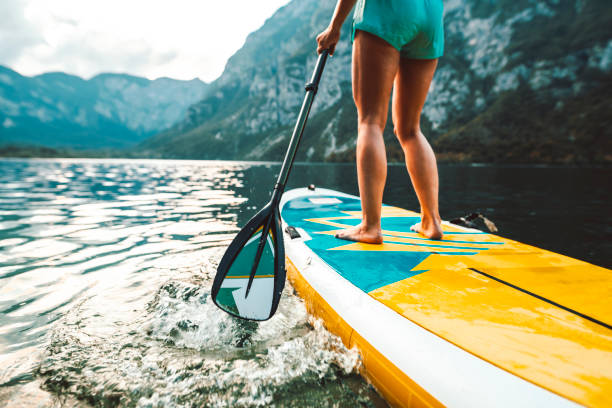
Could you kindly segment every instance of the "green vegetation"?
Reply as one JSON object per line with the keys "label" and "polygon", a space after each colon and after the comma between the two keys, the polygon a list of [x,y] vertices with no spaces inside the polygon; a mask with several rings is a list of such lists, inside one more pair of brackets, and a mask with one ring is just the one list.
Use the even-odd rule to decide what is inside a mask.
{"label": "green vegetation", "polygon": [[147,158],[147,156],[140,154],[136,151],[116,149],[83,150],[67,148],[53,148],[35,145],[11,144],[0,146],[0,157],[13,158]]}
{"label": "green vegetation", "polygon": [[543,97],[543,93],[537,92],[524,85],[515,91],[504,93],[484,112],[467,123],[437,138],[434,143],[434,148],[442,160],[451,161],[461,161],[519,163],[596,164],[612,163],[612,139],[610,135],[612,127],[609,98],[612,93],[612,82],[609,77],[602,77],[600,82],[577,97],[556,102],[551,98]]}
{"label": "green vegetation", "polygon": [[64,150],[60,150],[41,146],[28,146],[10,145],[0,146],[0,157],[19,158],[45,158],[68,157],[75,157]]}

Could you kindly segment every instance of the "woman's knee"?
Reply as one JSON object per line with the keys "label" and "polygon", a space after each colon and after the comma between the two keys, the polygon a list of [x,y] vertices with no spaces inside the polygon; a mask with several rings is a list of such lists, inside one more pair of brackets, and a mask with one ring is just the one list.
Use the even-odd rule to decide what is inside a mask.
{"label": "woman's knee", "polygon": [[419,137],[421,134],[420,126],[415,125],[394,124],[394,132],[400,143],[402,147],[410,143]]}
{"label": "woman's knee", "polygon": [[369,128],[372,126],[376,126],[382,133],[384,130],[387,118],[380,115],[358,115],[358,132],[362,129]]}

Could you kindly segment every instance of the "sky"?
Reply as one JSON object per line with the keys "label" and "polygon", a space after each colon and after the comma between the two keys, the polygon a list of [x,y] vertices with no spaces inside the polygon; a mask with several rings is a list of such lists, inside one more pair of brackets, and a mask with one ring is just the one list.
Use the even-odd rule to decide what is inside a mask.
{"label": "sky", "polygon": [[53,71],[61,71],[87,78],[102,72],[127,73],[152,79],[163,77],[190,79],[197,77],[209,83],[221,74],[228,58],[242,46],[248,34],[258,29],[280,7],[290,0],[0,0],[0,64],[28,76]]}

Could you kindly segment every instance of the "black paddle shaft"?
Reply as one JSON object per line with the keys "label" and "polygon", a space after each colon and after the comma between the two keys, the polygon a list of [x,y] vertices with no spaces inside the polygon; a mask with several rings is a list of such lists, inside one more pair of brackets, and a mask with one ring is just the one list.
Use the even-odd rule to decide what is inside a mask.
{"label": "black paddle shaft", "polygon": [[319,56],[311,79],[305,87],[306,93],[288,148],[276,183],[274,187],[274,191],[272,197],[272,203],[278,204],[283,193],[287,179],[291,170],[310,111],[314,98],[317,92],[322,73],[330,50],[325,49]]}
{"label": "black paddle shaft", "polygon": [[[285,282],[285,259],[279,205],[305,126],[322,74],[328,55],[328,50],[324,50],[319,56],[311,80],[306,86],[306,95],[303,103],[276,183],[269,203],[250,220],[237,235],[227,249],[219,264],[212,288],[212,298],[215,304],[225,311],[236,317],[251,320],[267,320],[274,314],[277,308]],[[245,300],[249,295],[255,276],[269,233],[273,231],[271,247],[274,260],[274,283],[269,316],[260,315],[258,311],[240,310],[237,304],[227,303],[227,298],[219,303],[218,295],[231,268],[243,248],[260,232],[260,235],[244,296]],[[233,284],[228,286],[232,288],[237,287]],[[241,270],[240,277],[245,274]],[[257,303],[262,299],[256,298]],[[232,296],[237,295],[235,290]]]}
{"label": "black paddle shaft", "polygon": [[263,226],[261,236],[249,278],[245,293],[245,298],[249,294],[260,259],[266,242],[267,236],[271,226],[273,217],[275,217],[278,210],[278,206],[299,145],[310,111],[322,74],[329,52],[328,50],[324,50],[319,56],[310,82],[305,85],[306,93],[283,163],[277,181],[275,185],[270,204],[271,212]]}

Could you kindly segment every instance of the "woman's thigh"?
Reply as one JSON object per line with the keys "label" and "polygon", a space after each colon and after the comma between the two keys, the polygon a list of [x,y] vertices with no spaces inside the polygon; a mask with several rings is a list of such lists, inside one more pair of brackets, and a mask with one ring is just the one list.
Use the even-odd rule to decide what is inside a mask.
{"label": "woman's thigh", "polygon": [[400,58],[399,67],[394,86],[392,111],[393,115],[393,121],[396,133],[400,140],[412,136],[419,131],[420,123],[420,117],[435,71],[438,59],[414,59]]}
{"label": "woman's thigh", "polygon": [[389,101],[394,79],[398,70],[399,60],[399,52],[387,42],[374,35],[359,29],[356,33],[353,48],[352,75],[353,95],[358,112],[359,123],[378,124],[383,130],[386,122]]}

